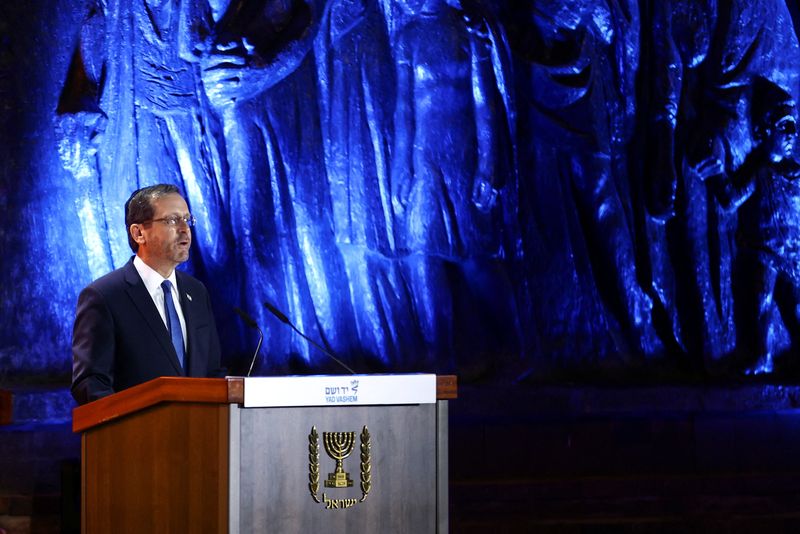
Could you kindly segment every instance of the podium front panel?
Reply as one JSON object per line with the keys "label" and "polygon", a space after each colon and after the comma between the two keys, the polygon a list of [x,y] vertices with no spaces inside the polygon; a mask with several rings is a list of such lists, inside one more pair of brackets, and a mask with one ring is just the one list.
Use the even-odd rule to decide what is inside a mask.
{"label": "podium front panel", "polygon": [[298,533],[319,532],[346,532],[350,534],[384,532],[432,533],[437,531],[437,457],[437,408],[435,404],[397,406],[306,407],[280,408],[249,408],[231,407],[230,502],[230,532]]}
{"label": "podium front panel", "polygon": [[158,404],[129,416],[88,429],[82,436],[83,480],[82,511],[83,533],[175,533],[226,532],[228,517],[228,444],[229,410],[227,405],[200,403]]}

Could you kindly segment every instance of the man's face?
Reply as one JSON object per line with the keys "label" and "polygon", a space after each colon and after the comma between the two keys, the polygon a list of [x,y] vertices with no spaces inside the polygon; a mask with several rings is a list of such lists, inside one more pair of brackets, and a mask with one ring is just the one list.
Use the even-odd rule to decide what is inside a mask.
{"label": "man's face", "polygon": [[795,117],[791,115],[786,115],[777,121],[772,130],[771,135],[768,141],[769,156],[772,162],[776,163],[792,156],[797,136],[797,129]]}
{"label": "man's face", "polygon": [[152,222],[141,225],[144,242],[139,244],[139,254],[150,265],[158,270],[159,267],[170,270],[179,264],[187,260],[191,243],[191,229],[183,220],[179,220],[177,224],[171,225],[162,219],[173,217],[186,217],[190,215],[187,204],[179,194],[173,193],[159,198],[153,202],[154,213]]}

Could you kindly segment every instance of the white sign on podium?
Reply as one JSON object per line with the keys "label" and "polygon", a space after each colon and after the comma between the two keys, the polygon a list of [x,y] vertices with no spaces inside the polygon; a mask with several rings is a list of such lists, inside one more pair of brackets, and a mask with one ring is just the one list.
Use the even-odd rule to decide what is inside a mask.
{"label": "white sign on podium", "polygon": [[283,376],[277,377],[249,377],[244,379],[244,407],[341,406],[385,405],[431,404],[436,403],[436,374],[366,375]]}

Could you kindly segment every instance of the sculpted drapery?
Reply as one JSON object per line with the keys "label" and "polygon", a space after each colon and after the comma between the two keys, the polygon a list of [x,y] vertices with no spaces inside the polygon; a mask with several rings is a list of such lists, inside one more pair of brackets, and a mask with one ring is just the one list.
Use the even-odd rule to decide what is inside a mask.
{"label": "sculpted drapery", "polygon": [[[771,372],[792,351],[794,319],[777,307],[759,319],[772,334],[766,344],[743,335],[741,307],[763,276],[741,268],[743,224],[764,225],[747,215],[766,193],[735,194],[734,184],[754,190],[776,175],[791,180],[794,138],[786,132],[780,167],[748,172],[758,149],[777,135],[755,133],[753,107],[778,99],[794,115],[800,56],[790,11],[782,0],[750,2],[623,0],[536,1],[530,5],[468,0],[94,0],[85,18],[56,112],[60,157],[76,181],[75,209],[89,254],[88,275],[95,277],[128,259],[121,204],[133,188],[160,181],[180,185],[199,224],[190,269],[206,278],[227,330],[222,334],[235,359],[248,351],[250,336],[227,311],[238,305],[247,309],[268,332],[259,372],[325,367],[326,358],[266,311],[265,300],[284,312],[299,329],[363,369],[458,371],[470,377],[497,371],[545,375],[558,370],[671,363],[693,371]],[[788,229],[795,216],[789,200],[773,211],[774,224]],[[755,92],[756,79],[775,89]]]}

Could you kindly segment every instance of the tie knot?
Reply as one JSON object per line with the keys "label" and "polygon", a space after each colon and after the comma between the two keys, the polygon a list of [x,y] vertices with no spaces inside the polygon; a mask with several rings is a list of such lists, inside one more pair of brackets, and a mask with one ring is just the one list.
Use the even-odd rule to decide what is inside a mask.
{"label": "tie knot", "polygon": [[161,286],[166,294],[170,294],[171,293],[172,285],[170,281],[168,280],[164,280],[161,285]]}

